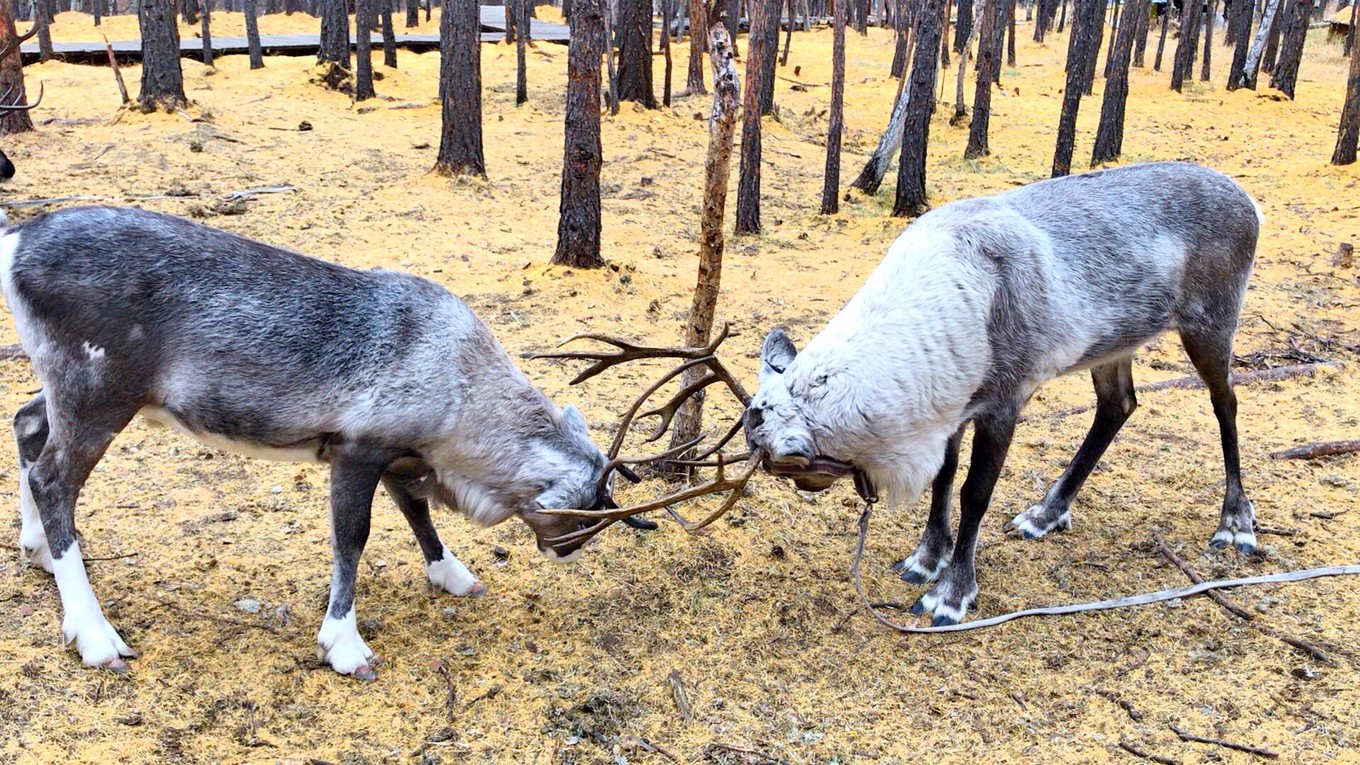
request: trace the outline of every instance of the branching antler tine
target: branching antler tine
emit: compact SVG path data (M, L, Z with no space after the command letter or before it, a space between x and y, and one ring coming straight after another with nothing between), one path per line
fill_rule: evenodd
M642 405L658 390L673 379L688 370L705 362L706 357L689 360L670 371L651 386L637 398L621 420L613 442L607 453L611 459L616 458L629 431L631 425Z
M587 540L601 533L620 519L614 518L607 518L594 525L555 537L542 540L549 545L558 545L579 540Z
M690 441L668 449L660 453L646 457L632 458L622 458L616 457L607 464L601 475L599 487L604 488L611 472L618 471L622 474L628 464L648 464L656 462L667 461L695 446L706 438L707 433L702 433ZM634 478L638 477L633 473Z
M687 401L700 391L721 380L716 375L709 375L693 383L684 387L678 392L664 405L637 415L640 417L659 416L660 420L655 431L643 441L648 443L658 440L665 434L678 411Z
M690 462L700 462L717 453L739 433L743 430L744 422L743 418L738 418L731 428L717 443L707 450L692 457Z
M23 35L19 35L12 39L2 48L0 48L0 59L7 57L24 42L30 39L37 34L38 28L36 23L33 28Z
M738 399L744 408L749 407L752 398L739 381L714 355L707 365L711 372L721 379Z
M688 521L677 513L673 507L667 507L668 514L688 532L696 532L710 525L729 511L740 500L743 490L760 465L760 454L753 454L745 471L729 481L723 478L723 461L719 460L718 470L719 474L713 481L714 492L730 489L732 494L718 509L697 523Z
M717 460L681 459L667 461L670 465L698 468L715 468L719 465ZM728 458L724 458L727 464L731 464L745 461L750 458L750 453L741 453Z
M36 107L41 103L44 93L44 84L40 81L40 90L37 98L33 103L24 105L14 104L4 104L3 102L9 99L10 90L7 90L3 96L0 96L0 112L19 111L27 111ZM3 55L0 55L0 59L3 59Z

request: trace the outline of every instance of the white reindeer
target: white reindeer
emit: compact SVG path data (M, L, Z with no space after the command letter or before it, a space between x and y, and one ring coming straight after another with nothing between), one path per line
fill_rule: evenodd
M1210 397L1220 427L1227 487L1213 547L1235 546L1244 554L1255 550L1254 512L1241 484L1231 350L1263 219L1253 200L1230 179L1212 170L1185 163L1152 163L1045 181L993 196L955 202L922 216L899 237L863 287L800 354L782 330L771 331L763 345L760 387L745 415L748 442L767 452L766 469L813 490L824 489L846 472L860 470L899 507L913 504L933 480L930 515L919 547L896 567L907 582L939 581L913 605L913 614L932 613L934 625L958 623L976 600L975 547L979 527L1003 464L1020 411L1042 382L1072 371L1090 368L1098 402L1093 426L1068 468L1042 499L1007 524L1030 539L1069 527L1072 500L1137 403L1130 369L1134 351L1165 331L1175 328ZM958 540L951 539L949 499L963 430L971 422L975 428L971 464L961 492Z
M371 505L378 483L384 484L418 538L431 582L454 595L480 595L486 588L445 548L430 518L428 499L438 499L483 526L518 516L532 527L546 556L570 560L583 542L550 541L588 526L589 520L541 514L543 508L593 508L611 504L603 454L590 440L584 418L573 408L559 409L524 378L489 331L460 300L430 281L393 271L349 269L165 215L130 209L96 207L62 210L7 229L0 238L0 279L23 345L44 387L14 418L20 465L21 551L30 560L55 576L64 612L62 631L86 664L123 672L132 651L106 619L87 579L73 518L78 492L114 437L138 414L221 448L255 456L330 463L333 569L329 606L318 636L319 651L337 672L372 679L373 654L356 629L353 580L368 535Z

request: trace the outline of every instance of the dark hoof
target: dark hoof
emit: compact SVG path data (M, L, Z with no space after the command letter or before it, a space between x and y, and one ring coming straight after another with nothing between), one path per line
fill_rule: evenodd
M1028 540L1036 540L1041 538L1041 535L1035 534L1027 530L1020 532L1023 539Z
M891 565L891 570L896 573L903 574L907 569L907 563L908 559L903 559Z
M956 620L947 616L937 616L932 619L931 625L932 627L951 626L958 623Z
M627 525L633 528L643 530L657 530L659 527L657 523L653 521L633 516L623 518L623 522Z
M921 599L919 599L909 608L909 613L914 616L919 616L925 613L926 609Z
M907 570L900 573L900 579L905 582L918 585L925 585L929 580L925 574L912 570Z
M1217 550L1221 550L1226 549L1229 545L1229 540L1219 540L1215 539L1210 542L1210 548Z
M1250 544L1244 543L1236 546L1239 553L1245 556L1250 556L1258 554L1258 548Z

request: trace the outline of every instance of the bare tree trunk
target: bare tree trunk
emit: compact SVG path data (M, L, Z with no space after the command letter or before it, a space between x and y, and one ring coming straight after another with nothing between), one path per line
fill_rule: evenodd
M184 108L187 104L180 64L178 27L172 0L142 0L139 21L143 62L141 88L138 99L140 109L147 113L159 110L170 112Z
M199 19L197 14L198 8L198 4L189 0L184 2L175 2L179 7L183 20L186 25L193 25L198 23ZM35 0L40 3L45 0Z
M604 0L575 0L568 54L568 77L565 122L565 143L557 246L551 263L583 268L595 268L605 265L601 253L601 211L600 180L602 153L600 132L601 60L606 45Z
M715 19L709 19L708 47L714 86L714 102L709 121L709 141L705 165L705 192L700 234L700 259L694 299L686 326L685 344L689 346L706 346L710 339L720 287L724 248L723 225L740 87L727 28ZM671 446L676 447L697 437L701 433L703 394L702 390L678 411L672 433ZM684 376L681 385L691 385L704 374L703 368L695 368Z
M956 51L959 56L956 77L955 110L950 120L951 126L961 124L967 116L968 112L965 104L965 81L972 48L977 37L986 34L983 30L989 28L987 12L987 0L979 0L977 11L981 22L974 25L967 39L963 41ZM985 40L979 47L979 56L983 53L988 46ZM1004 0L992 0L994 4ZM979 65L979 71L983 68ZM964 158L968 158L967 152Z
M1053 5L1052 0L1038 0L1038 8L1036 13L1032 40L1037 43L1042 43L1044 40L1044 35L1046 31L1046 22L1049 7Z
M1259 66L1266 40L1278 19L1278 10L1281 0L1266 0L1261 23L1239 75L1238 85L1254 90L1257 82Z
M774 114L774 91L778 50L779 17L782 0L749 0L752 6L751 17L751 38L758 34L762 37L765 50L757 84L758 90L760 115L764 116ZM761 12L755 12L754 6L762 6ZM740 220L740 209L737 216Z
M1094 28L1099 12L1098 5L1104 0L1074 0L1074 13L1073 38L1069 47L1066 84L1064 92L1052 172L1052 178L1069 175L1074 149L1076 122L1083 89L1082 80L1089 50L1094 38Z
M382 31L383 52L384 56L383 65L389 68L396 69L398 65L396 40L393 19L393 10L388 0L379 0L383 3L380 13L380 19Z
M918 34L918 50L926 54L914 56L909 93L902 95L907 101L905 114L901 156L899 162L897 188L892 216L897 217L916 217L929 209L925 185L926 158L930 123L939 59L932 52L941 47L942 29L948 11L947 0L923 0Z
M691 95L706 94L706 88L703 73L703 46L700 42L707 39L707 9L704 0L689 0L690 34L690 52L687 71L686 90Z
M977 83L974 95L974 104L968 142L964 155L964 159L972 159L990 154L988 139L991 87L996 78L996 70L1000 68L1000 45L991 43L990 38L995 38L999 41L1006 28L1003 17L1008 7L1008 0L992 0L990 6L980 0L979 13L986 13L979 45Z
M1007 5L1007 16L1006 20L1007 30L1007 47L1006 51L1007 65L1012 68L1016 67L1016 0L1008 0ZM997 67L998 74L997 81L999 81L1000 66Z
M1092 166L1117 160L1121 153L1128 85L1129 68L1138 16L1146 16L1148 0L1127 0L1119 24L1112 53L1114 65L1107 76L1099 123L1093 151Z
M440 146L434 171L447 176L470 175L485 177L486 173L483 153L480 62L480 31L479 8L477 0L445 0L441 16L440 31L441 42L440 93L442 104L442 126Z
M1144 11L1135 20L1135 37L1133 42L1132 61L1132 66L1139 68L1144 68L1144 58L1149 28L1149 17L1147 11L1147 5L1143 3Z
M1169 5L1162 10L1160 17L1161 21L1161 26L1159 40L1154 62L1154 71L1159 72L1161 71L1163 56L1166 45L1170 20L1171 12Z
M1291 0L1289 7L1289 23L1284 35L1279 59L1272 71L1271 87L1281 91L1292 100L1294 93L1312 8L1312 0Z
M620 100L641 103L646 109L656 109L657 105L652 86L652 12L651 0L618 0L619 63L618 68L618 96Z
M24 106L28 103L21 60L20 41L16 29L12 4L8 2L0 2L0 49L10 48L9 53L0 59L0 93L13 94L6 97L6 105ZM0 135L10 135L30 131L34 128L29 112L24 110L0 110Z
M674 0L662 0L662 27L661 46L664 57L664 79L662 104L666 107L671 107L673 64L671 46L671 29Z
M251 70L264 68L257 18L257 0L245 0L243 4L250 65Z
M890 166L892 156L901 145L906 119L907 96L910 90L911 78L904 77L899 83L898 93L888 123L875 150L851 186L871 195L876 193ZM919 51L913 59L920 56ZM927 56L934 52L928 51Z
M1089 22L1090 26L1088 32L1091 36L1087 50L1086 66L1083 83L1083 91L1085 95L1092 95L1097 62L1104 35L1105 17L1107 6L1106 0L1096 0L1093 11L1094 15Z
M824 215L837 213L839 209L840 158L843 128L843 111L845 76L845 33L847 18L845 2L836 2L833 26L833 64L829 123L826 146L827 150L820 212ZM902 22L900 18L895 20L900 30Z
M1285 0L1281 0L1282 6L1281 10L1275 14L1274 22L1270 25L1269 34L1266 40L1264 53L1261 62L1261 71L1272 73L1276 65L1276 56L1278 49L1279 39L1288 17L1288 5Z
M354 97L356 102L365 100L375 97L373 78L371 44L371 34L374 18L374 3L382 0L354 0L355 8L355 35L357 47L356 54L355 85Z
M532 0L505 0L514 3L516 15L516 105L522 105L528 101L527 88L527 48L529 24L529 4Z
M1181 93L1185 81L1193 78L1193 69L1196 58L1198 41L1199 21L1202 14L1198 0L1187 0L1182 15L1183 20L1174 60L1171 88Z
M1348 24L1343 49L1345 55L1349 56L1355 40L1357 24L1355 22L1360 20L1354 13L1354 9L1352 9L1351 23ZM1354 1L1351 5L1354 6Z
M1234 41L1233 54L1226 85L1227 90L1231 91L1240 88L1244 82L1245 68L1250 40L1251 22L1255 3L1244 0L1235 0L1231 6L1232 17L1227 24Z
M942 0L943 10L942 26L939 62L940 67L946 68L950 67L949 44L951 18L950 9L951 0Z
M39 52L39 61L44 62L50 61L54 56L50 27L51 18L45 0L34 0L34 25L38 32Z
M1347 90L1339 125L1337 142L1331 160L1333 165L1346 165L1354 163L1357 158L1357 139L1360 135L1360 45L1352 45L1350 52L1350 63Z
M956 0L957 12L957 18L954 31L954 40L952 48L955 53L962 55L965 48L970 45L975 38L973 33L974 21L974 13L973 0ZM980 10L977 16L981 15Z
M1113 54L1118 35L1120 19L1121 0L1114 0L1114 9L1111 17L1113 28L1112 28L1106 55L1106 62L1103 70L1102 77L1109 79L1114 58Z
M320 0L322 13L321 20L320 46L318 56L318 65L329 65L330 69L325 76L328 85L333 88L340 88L350 67L349 19L345 0Z
M1057 31L1059 34L1063 32L1066 22L1067 16L1068 0L1061 0L1061 16L1058 22Z
M200 5L201 33L203 62L206 66L214 66L213 59L213 50L210 26L211 20L211 7L210 0L197 0ZM181 0L185 2L194 2L194 0Z
M788 22L785 33L785 39L783 51L781 55L779 63L780 67L786 67L791 48L791 41L794 24L794 9L793 0L787 0L786 9L788 17Z
M777 17L779 0L753 0L749 6L751 33L748 38L747 71L742 107L743 118L735 234L760 233L761 115L761 102L767 68L765 63L776 55L772 42L777 44L777 36L772 41L769 29L771 16Z
M1212 36L1217 10L1217 0L1210 0L1206 17L1204 23L1204 36L1201 72L1200 81L1209 81L1211 70Z
M907 62L910 49L911 23L912 14L910 10L914 4L914 0L898 0L898 12L895 16L895 42L894 53L889 76L900 79L905 77L907 69Z
M420 20L420 5L419 0L406 0L405 7L406 12L405 19L405 28L411 28L418 27Z

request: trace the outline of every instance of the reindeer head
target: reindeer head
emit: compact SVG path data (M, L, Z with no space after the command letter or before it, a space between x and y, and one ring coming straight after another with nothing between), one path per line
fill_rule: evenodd
M773 475L792 478L799 489L810 491L827 490L838 478L855 472L854 466L828 456L819 445L819 428L808 411L809 406L828 396L827 375L821 370L794 367L798 351L783 329L776 328L767 335L762 346L759 388L747 409L744 419L746 438L751 449L766 452L764 467Z

